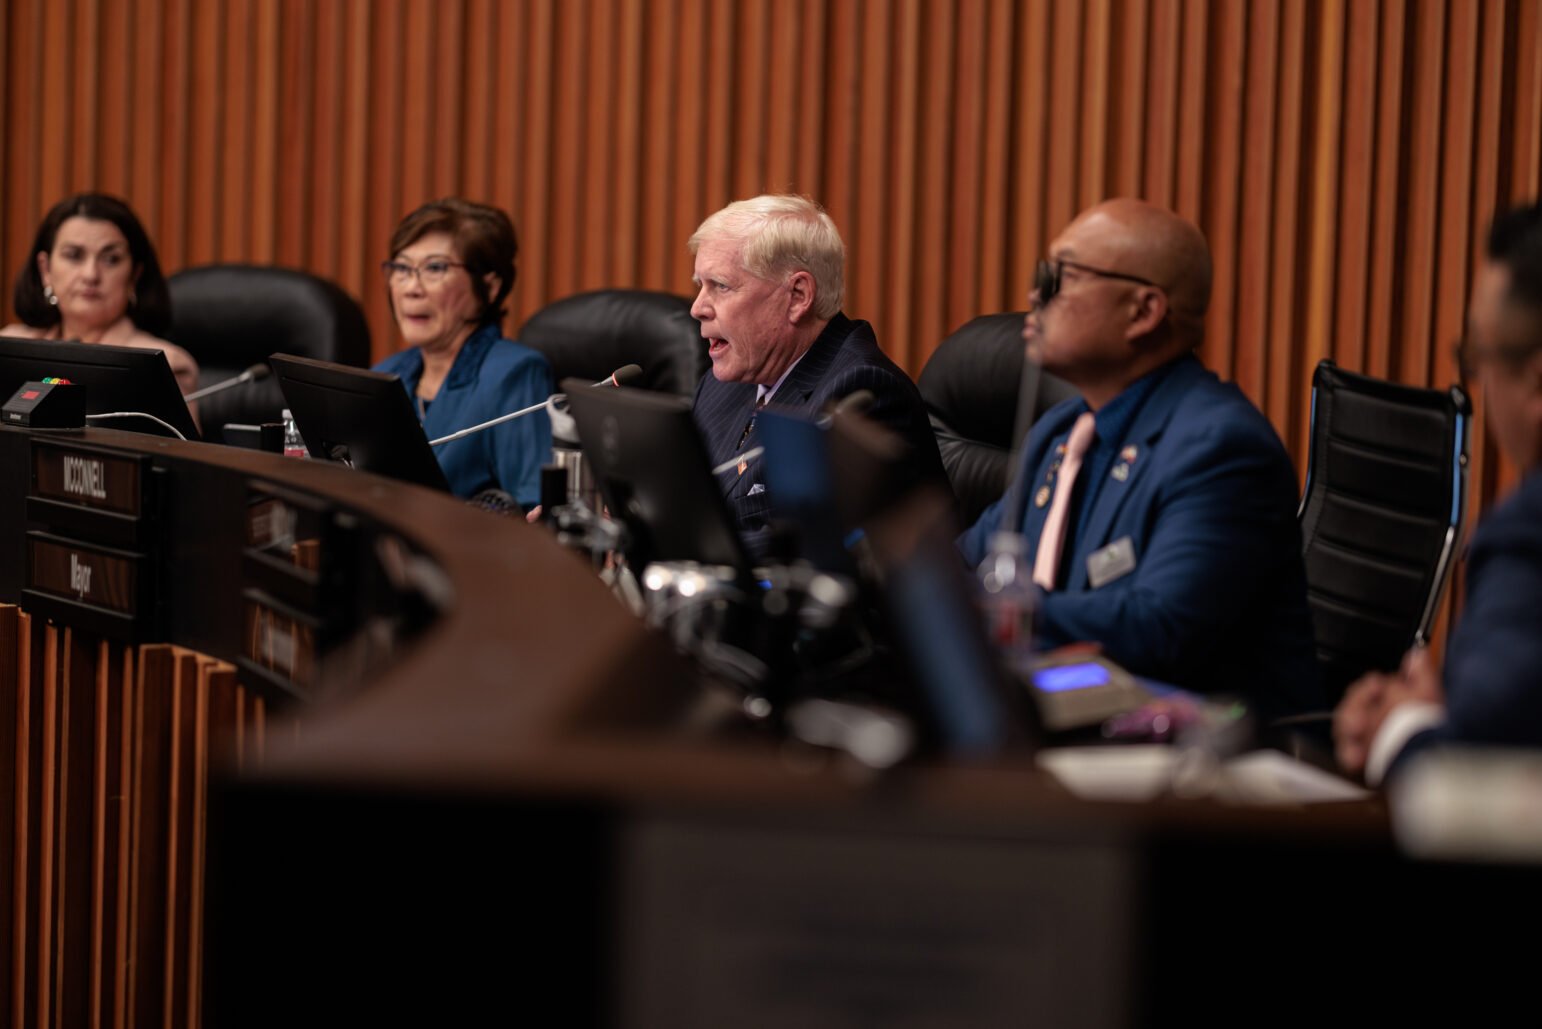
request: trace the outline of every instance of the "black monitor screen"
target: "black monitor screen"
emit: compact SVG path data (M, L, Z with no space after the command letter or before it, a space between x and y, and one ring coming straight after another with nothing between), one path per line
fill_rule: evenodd
M165 427L146 417L96 418L89 416L131 412L152 415L176 429L187 439L197 441L200 437L164 353L158 349L63 341L0 337L0 392L6 400L26 383L56 376L84 388L89 424L157 435L173 435Z
M312 457L343 462L350 466L399 480L449 492L448 483L398 376L322 361L274 353L269 359L290 411Z
M764 468L773 515L783 529L793 534L791 544L796 555L822 570L851 575L857 570L844 542L848 526L842 524L838 499L837 473L831 454L829 431L814 420L769 408L758 416L759 433L765 448Z
M885 614L912 679L925 730L946 755L965 759L991 757L1032 743L1038 736L1037 720L1024 688L1003 667L976 606L973 584L953 542L957 532L948 498L924 491L881 518L874 525L872 537L884 575Z
M594 388L585 380L569 379L562 381L582 445L612 515L625 521L632 538L627 557L639 569L650 561L694 561L748 570L751 563L730 517L691 412L690 403L681 398L622 387Z

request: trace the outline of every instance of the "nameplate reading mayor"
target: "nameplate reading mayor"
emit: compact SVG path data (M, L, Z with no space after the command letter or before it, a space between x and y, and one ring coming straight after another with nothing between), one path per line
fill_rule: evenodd
M136 607L136 565L132 559L62 542L34 538L29 540L30 554L29 586L36 590L125 614L134 615Z
M137 516L140 512L142 463L136 459L91 449L36 443L33 448L33 495L50 499Z

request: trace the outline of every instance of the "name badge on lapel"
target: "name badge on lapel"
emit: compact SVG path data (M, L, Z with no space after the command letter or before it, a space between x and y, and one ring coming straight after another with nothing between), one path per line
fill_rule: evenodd
M1087 567L1089 583L1092 588L1096 589L1133 571L1136 566L1136 558L1131 537L1125 536L1089 555L1087 559Z

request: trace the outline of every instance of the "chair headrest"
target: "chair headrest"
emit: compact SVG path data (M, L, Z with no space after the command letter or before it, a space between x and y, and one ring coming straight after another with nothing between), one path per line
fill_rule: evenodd
M961 436L1010 450L1013 445L1013 434L1024 362L1023 314L1010 312L977 316L946 337L930 357L918 378L918 388L930 412Z
M519 330L518 341L542 353L551 364L554 382L573 375L596 381L629 362L639 364L644 371L636 386L690 397L710 364L697 322L690 315L690 301L672 294L647 290L609 289L578 294L554 301L533 314Z
M370 333L361 308L349 294L331 282L303 271L263 266L225 264L187 268L167 278L173 315L166 337L188 350L199 364L201 387L224 381L279 352L362 367L371 363ZM199 415L206 439L219 440L224 423L258 424L277 420L285 403L276 378L209 396L199 403Z
M226 264L186 269L168 277L173 319L166 337L189 350L202 366L243 369L277 351L363 367L371 361L369 331L359 304L336 284L303 271L261 266Z

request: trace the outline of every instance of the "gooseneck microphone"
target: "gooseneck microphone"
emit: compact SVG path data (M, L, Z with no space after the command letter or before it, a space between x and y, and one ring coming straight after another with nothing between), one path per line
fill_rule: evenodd
M858 389L847 395L828 407L828 413L826 417L832 419L837 416L846 415L862 415L869 411L877 400L874 394L870 389Z
M448 435L429 441L430 446L438 446L476 433L506 422L517 419L545 408L549 398L536 404L469 427ZM620 367L605 378L590 384L591 387L614 386L621 386L641 375L642 371L641 367L635 363Z
M184 396L185 402L191 403L217 393L251 382L260 381L267 378L271 373L271 367L265 362L259 362L252 365L236 376L197 390Z

